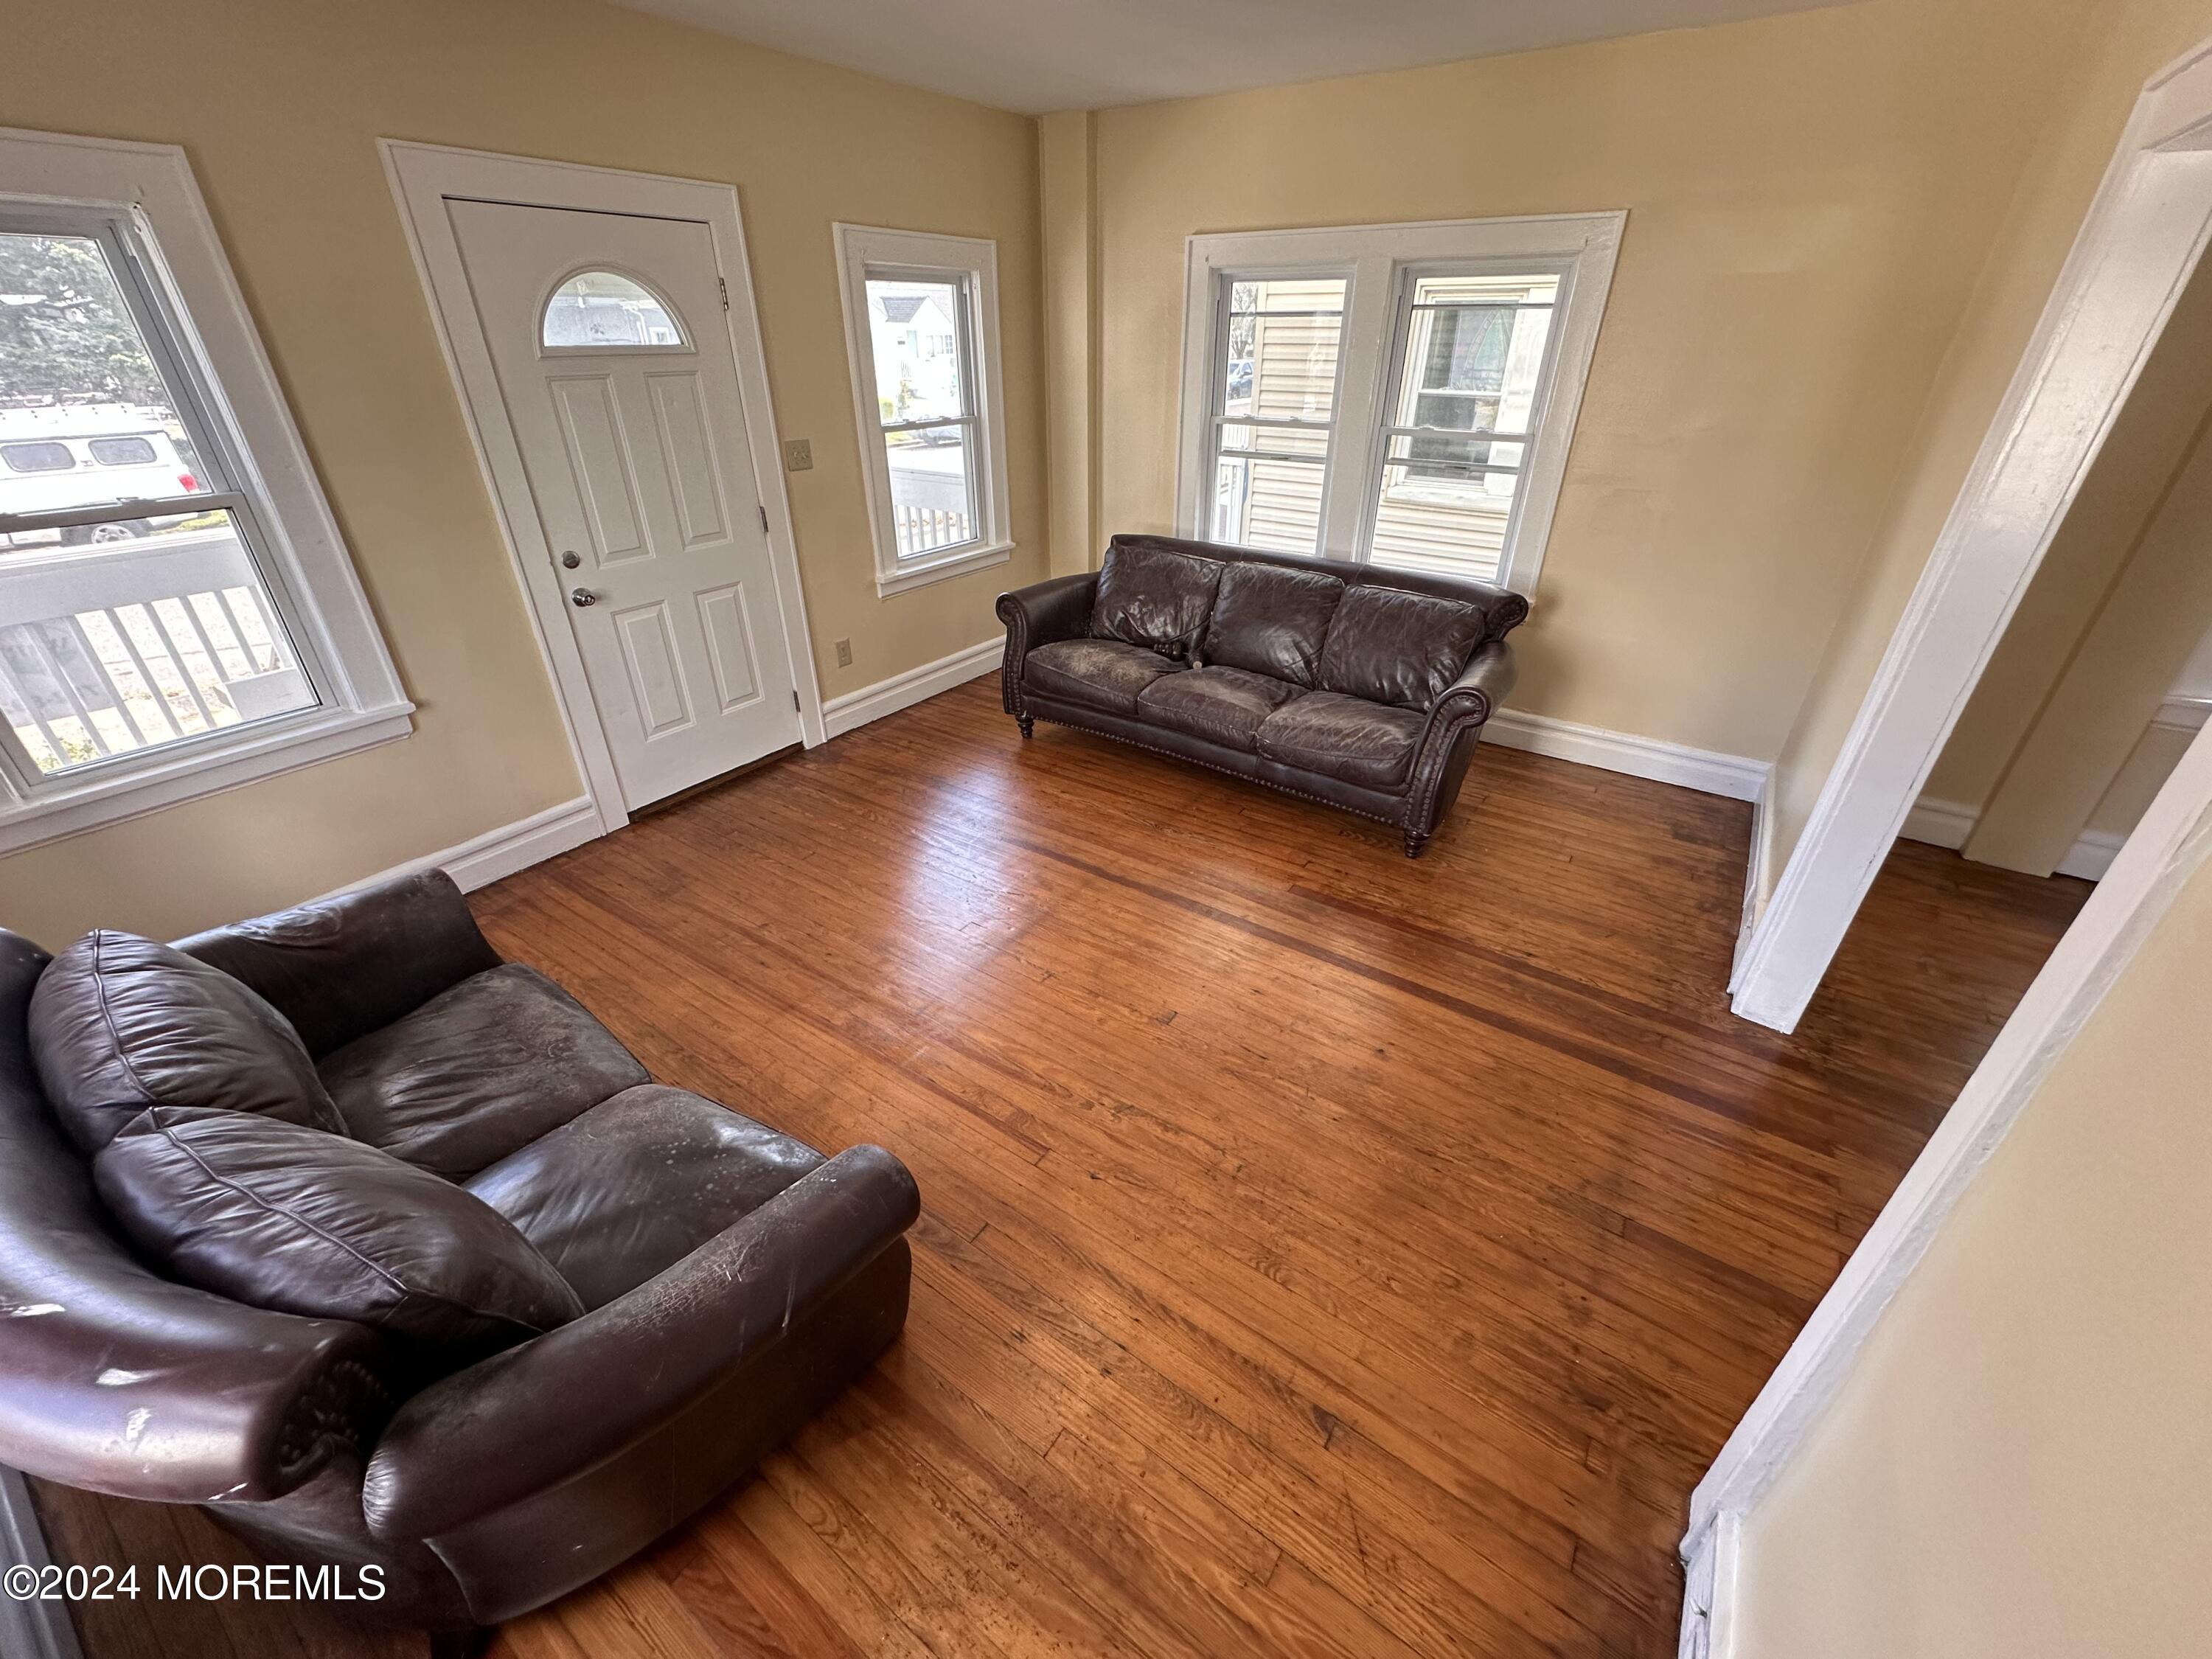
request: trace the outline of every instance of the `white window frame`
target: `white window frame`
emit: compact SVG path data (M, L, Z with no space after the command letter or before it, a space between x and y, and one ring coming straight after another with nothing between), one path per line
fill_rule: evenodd
M1557 273L1561 283L1530 428L1529 447L1509 522L1498 581L1518 592L1533 594L1547 545L1581 400L1609 289L1626 214L1611 212L1194 235L1188 240L1176 521L1181 534L1211 538L1215 432L1226 348L1229 287L1235 281L1349 276L1331 446L1324 469L1319 552L1326 557L1364 561L1379 505L1385 427L1393 418L1394 365L1407 330L1413 283L1418 276L1486 270Z
M0 757L0 854L79 833L410 735L412 710L232 273L184 152L178 148L0 128L0 208L85 214L112 223L143 289L151 295L168 337L149 344L180 360L185 384L174 387L210 428L235 495L251 503L254 559L319 700L319 706L102 761L82 775L29 776Z
M834 227L858 437L866 484L878 596L887 597L939 580L1009 561L1015 548L1011 533L994 240L840 223ZM867 313L866 283L871 273L917 280L961 279L969 301L959 323L976 372L963 377L979 522L978 533L967 543L902 559L897 553L887 447L876 382L872 336Z

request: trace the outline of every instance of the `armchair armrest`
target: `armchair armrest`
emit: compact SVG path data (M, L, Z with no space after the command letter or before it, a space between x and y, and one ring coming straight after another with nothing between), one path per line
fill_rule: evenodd
M882 1148L861 1145L833 1158L659 1275L582 1318L437 1382L410 1400L390 1424L366 1472L363 1508L371 1533L387 1541L440 1536L540 1492L617 1455L676 1419L723 1378L755 1361L898 1238L919 1215L919 1193L902 1164Z
M216 929L179 941L177 947L245 982L289 1018L316 1060L362 1036L391 1024L459 981L499 964L501 959L481 933L457 884L445 872L433 869Z
M1039 645L1083 636L1087 629L1098 578L1096 572L1085 572L1052 579L1000 595L995 611L1007 629L1007 639L1002 672L1002 697L1006 712L1020 716L1019 686L1023 663L1030 650Z
M0 931L0 1462L70 1486L158 1502L276 1498L310 1478L332 1452L370 1439L390 1404L371 1367L380 1351L372 1333L358 1324L264 1310L157 1277L129 1255L109 1231L82 1159L64 1137L40 1096L23 1036L23 1010L46 956L15 935Z

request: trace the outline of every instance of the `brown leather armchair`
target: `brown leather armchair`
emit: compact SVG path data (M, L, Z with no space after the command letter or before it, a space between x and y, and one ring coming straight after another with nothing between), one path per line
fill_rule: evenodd
M1026 739L1038 718L1091 731L1390 823L1402 830L1407 856L1418 857L1457 793L1485 724L1515 683L1514 655L1504 636L1529 613L1522 596L1473 580L1158 536L1114 536L1097 572L1061 576L1000 596L997 611L1006 629L1002 696Z
M180 948L258 991L296 1030L354 1136L462 1186L506 1218L576 1291L577 1317L463 1368L431 1375L364 1324L270 1310L182 1283L145 1264L124 1241L33 1065L26 1014L50 957L28 940L0 932L0 1460L46 1479L128 1498L198 1504L273 1560L381 1572L385 1597L362 1610L434 1630L462 1631L507 1620L580 1585L653 1540L726 1488L867 1367L903 1327L918 1192L896 1158L866 1145L827 1158L701 1097L653 1084L615 1038L555 985L493 953L451 881L434 872L194 937Z

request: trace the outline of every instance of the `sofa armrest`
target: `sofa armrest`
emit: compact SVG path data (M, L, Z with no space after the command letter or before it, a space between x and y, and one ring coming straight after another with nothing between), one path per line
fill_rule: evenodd
M315 1059L398 1019L461 980L500 964L501 959L482 934L457 884L442 871L433 869L218 928L179 941L177 947L246 982L289 1018Z
M389 1541L441 1535L558 1484L615 1455L678 1416L726 1376L751 1363L898 1238L919 1215L919 1193L905 1167L882 1148L860 1145L833 1158L653 1279L576 1321L434 1384L408 1401L390 1424L366 1470L363 1509L371 1533Z
M1098 578L1096 572L1085 572L1052 579L1000 595L995 611L1006 629L1006 644L1002 672L1002 701L1007 713L1020 715L1019 687L1023 663L1030 650L1039 645L1079 637L1087 632Z
M1516 682L1516 669L1511 648L1502 640L1493 639L1475 650L1461 676L1431 706L1423 739L1423 748L1441 739L1448 744L1453 732L1468 724L1485 724Z

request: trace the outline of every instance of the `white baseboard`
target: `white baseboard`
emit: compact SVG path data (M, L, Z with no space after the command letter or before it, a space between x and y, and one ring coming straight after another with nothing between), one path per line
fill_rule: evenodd
M2112 831L2084 830L2064 858L2056 866L2056 873L2095 881L2103 879L2127 836Z
M1900 833L1903 838L1951 850L1963 848L1978 817L1976 810L1960 804L1923 795L1910 811ZM2056 873L2095 881L2102 878L2126 836L2113 832L2086 830L2057 866Z
M1485 739L1522 750L1740 800L1758 801L1772 769L1769 763L1508 708L1496 712L1483 728Z
M1905 838L1951 850L1961 848L1970 836L1978 819L1978 810L1963 804L1923 795L1908 813L1900 834Z
M603 832L599 813L589 796L580 796L445 849L410 860L335 890L345 892L437 868L445 869L465 891L474 890L597 837Z
M823 705L824 730L830 738L907 708L973 679L1000 664L1004 653L1004 639L987 641L854 691L829 700Z
M1771 807L1771 772L1753 802L1753 816L1747 866L1741 918L1731 969L1730 990L1734 990L1748 942L1756 926L1768 894L1768 872L1772 869L1775 854L1775 820Z
M1739 1561L1741 1551L1741 1517L1733 1510L1717 1516L1715 1524L1704 1534L1698 1552L1686 1564L1679 1659L1734 1659L1737 1644Z

